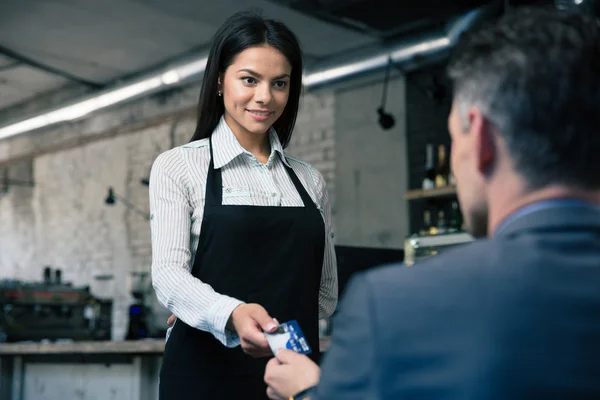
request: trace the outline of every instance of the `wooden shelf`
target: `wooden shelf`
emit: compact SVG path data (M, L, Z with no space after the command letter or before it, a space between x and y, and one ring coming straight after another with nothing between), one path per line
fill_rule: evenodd
M448 186L446 187L425 190L423 189L411 190L405 193L404 198L407 200L424 199L440 197L448 197L456 195L456 186Z

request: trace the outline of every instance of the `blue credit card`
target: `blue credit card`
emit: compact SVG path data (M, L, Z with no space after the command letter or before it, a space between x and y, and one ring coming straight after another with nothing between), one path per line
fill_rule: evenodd
M295 319L287 322L281 323L278 327L277 331L270 333L265 332L266 337L270 347L274 354L281 348L289 349L301 354L310 354L312 351L297 321Z

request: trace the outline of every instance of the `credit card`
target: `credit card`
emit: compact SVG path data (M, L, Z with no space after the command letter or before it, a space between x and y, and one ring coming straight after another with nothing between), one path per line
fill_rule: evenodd
M291 320L280 324L275 332L271 333L264 332L270 347L274 354L281 348L292 350L301 354L310 354L312 351L297 321L295 320Z

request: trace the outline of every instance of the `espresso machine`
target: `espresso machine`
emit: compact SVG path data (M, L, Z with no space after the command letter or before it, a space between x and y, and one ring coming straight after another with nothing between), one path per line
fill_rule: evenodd
M98 298L92 295L89 286L74 286L69 282L62 282L62 270L46 266L43 271L43 282L28 282L17 280L0 280L0 342L36 341L49 340L109 340L111 331L112 301Z
M128 327L125 340L137 340L153 338L166 338L167 322L168 310L163 310L156 300L155 292L152 289L148 272L135 271L130 273L129 280L130 292L134 300L128 309Z
M448 249L460 245L471 242L475 239L469 233L463 232L458 232L454 233L448 233L432 235L414 235L406 239L404 243L404 265L411 266L416 262L439 254Z

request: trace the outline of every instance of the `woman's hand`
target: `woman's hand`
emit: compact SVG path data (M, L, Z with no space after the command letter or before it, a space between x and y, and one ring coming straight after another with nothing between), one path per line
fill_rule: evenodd
M277 320L271 317L261 305L257 304L242 304L234 309L228 322L228 329L237 332L241 342L241 346L244 352L251 356L256 358L270 356L272 353L265 336L264 332L272 332L276 331L279 324Z
M174 315L176 314L171 314L168 319L167 322L168 326L171 327L172 327L177 319L178 318Z
M263 332L273 332L277 329L279 322L270 316L264 308L258 304L242 304L234 309L227 324L227 329L236 332L240 339L242 348L244 352L254 357L264 357L273 355L265 336ZM172 327L178 318L172 313L167 320L168 327Z

